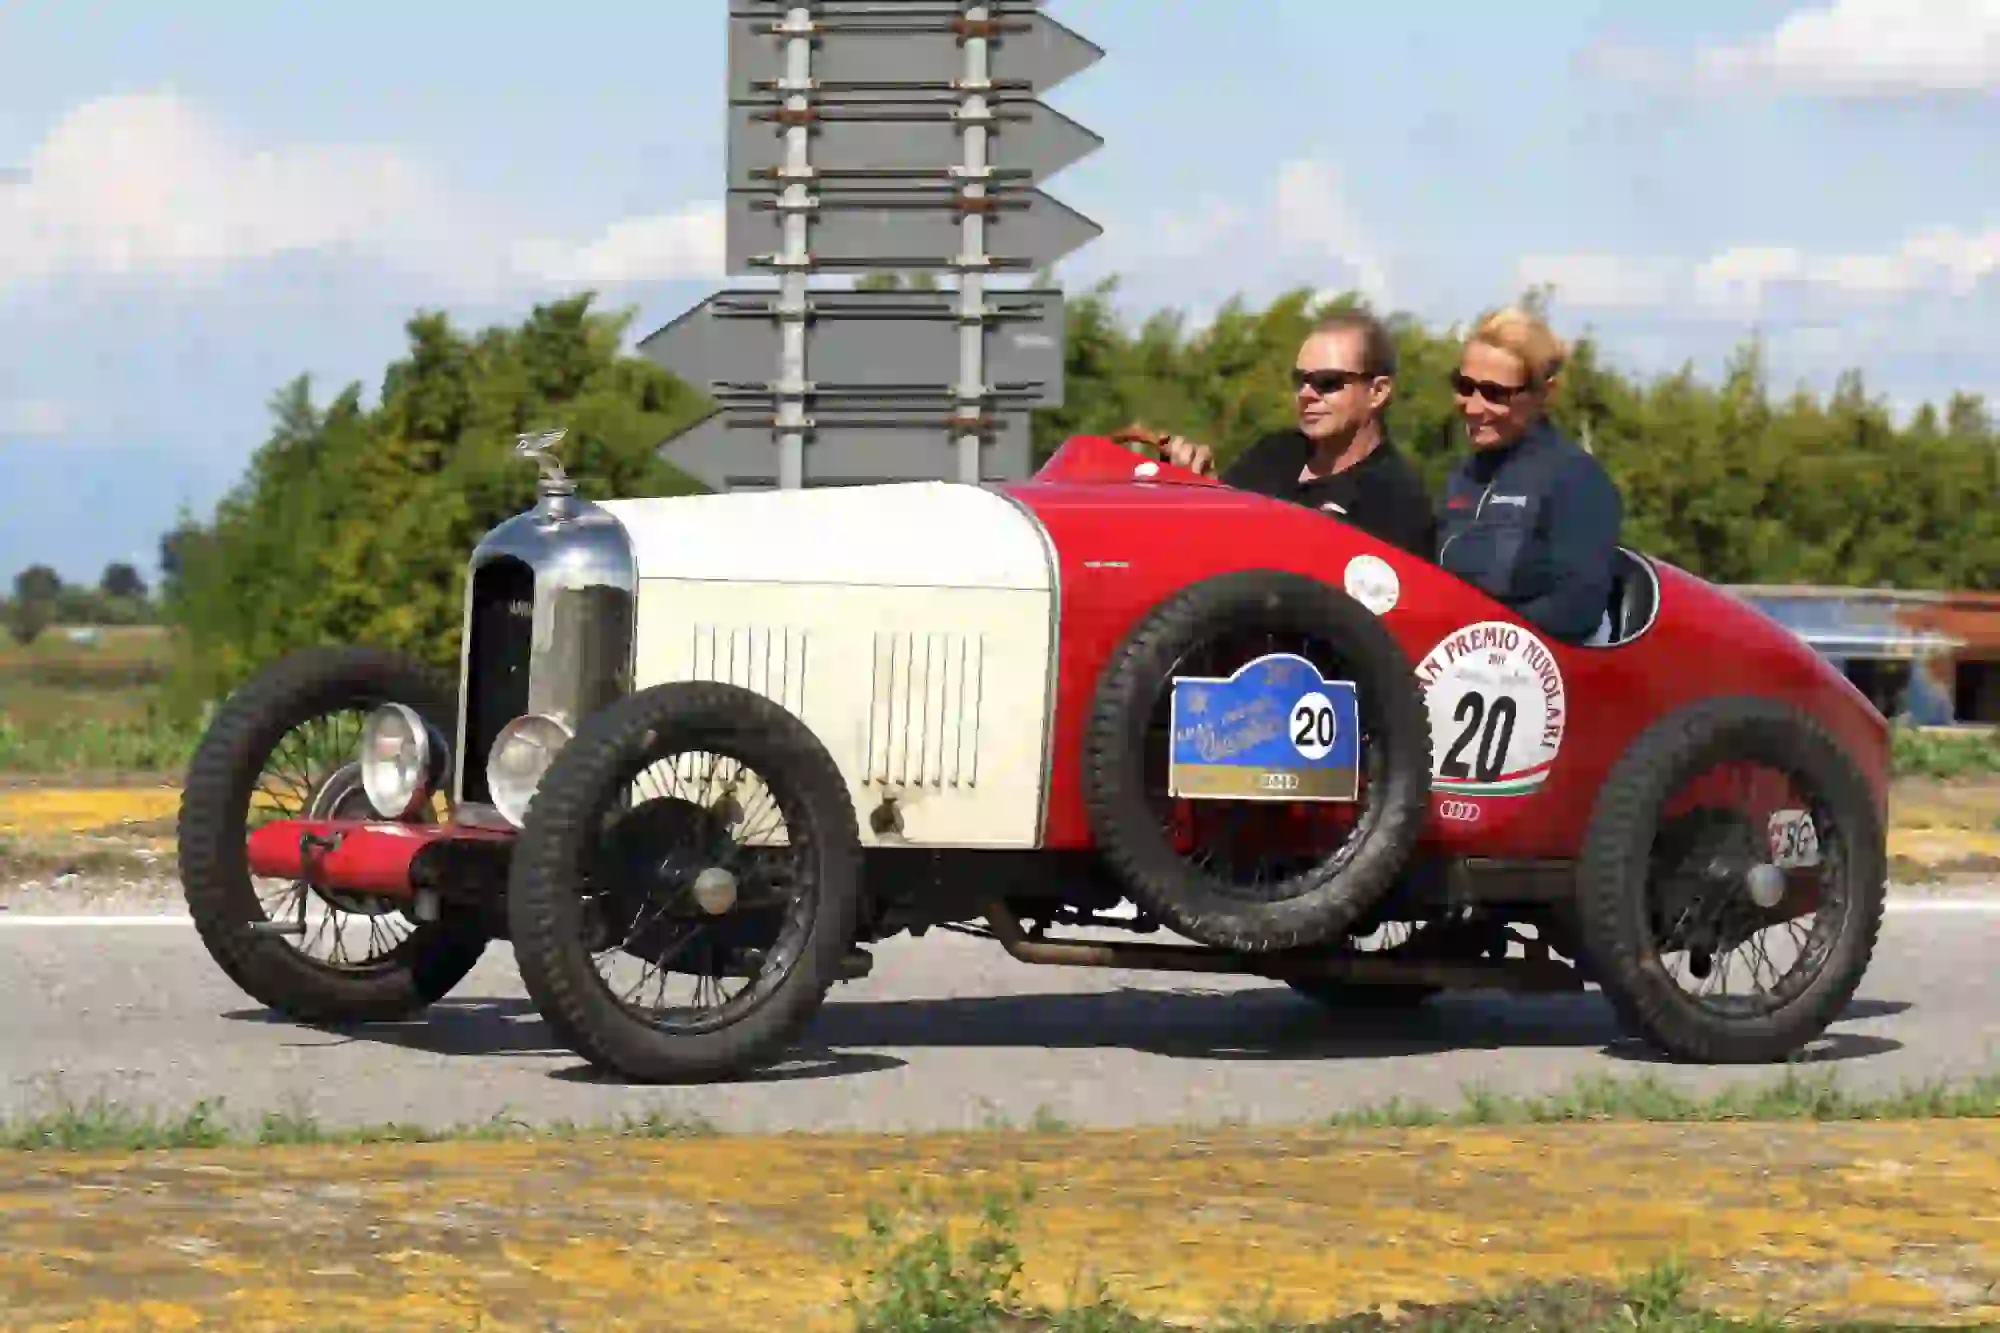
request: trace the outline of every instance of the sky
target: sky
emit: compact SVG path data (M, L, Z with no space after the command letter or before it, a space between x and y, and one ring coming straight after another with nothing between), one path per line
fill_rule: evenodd
M1614 362L1645 375L1690 364L1711 378L1747 336L1761 337L1777 384L1828 388L1850 366L1899 411L1963 388L2000 398L2000 0L1679 0L1672 6L1553 0L1502 6L1458 0L1381 5L1272 0L1048 0L1045 11L1107 53L1044 99L1105 142L1043 188L1105 229L1056 268L1065 286L1117 275L1120 309L1132 320L1172 307L1198 323L1232 295L1255 302L1296 286L1360 292L1442 326L1547 282L1559 332L1594 334ZM518 320L533 304L591 287L602 307L633 310L635 340L744 277L723 271L726 0L557 7L510 0L253 6L236 0L0 0L0 581L33 561L93 583L108 561L127 560L154 576L159 538L183 510L206 517L268 432L270 395L304 372L321 402L356 380L370 403L416 309L443 309L465 328Z

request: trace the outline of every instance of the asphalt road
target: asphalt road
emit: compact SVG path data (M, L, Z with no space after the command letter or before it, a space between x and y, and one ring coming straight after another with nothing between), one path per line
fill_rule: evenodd
M1041 1109L1074 1124L1294 1122L1393 1097L1456 1105L1468 1083L1523 1095L1562 1090L1579 1074L1659 1074L1693 1090L1772 1077L1774 1071L1669 1066L1622 1038L1596 994L1559 998L1447 997L1414 1014L1335 1019L1269 982L1160 973L1121 973L1019 965L989 943L938 933L877 946L874 976L838 987L795 1059L757 1079L726 1086L661 1089L612 1084L556 1045L525 999L504 944L428 1020L335 1034L276 1021L221 977L185 923L36 916L0 912L0 969L8 994L0 1015L0 1112L36 1109L56 1090L72 1098L99 1094L168 1111L219 1096L233 1113L306 1108L330 1124L402 1120L438 1124L493 1117L594 1120L655 1109L700 1114L727 1128L899 1130L1027 1123ZM1818 1060L1854 1089L2000 1072L2000 894L1979 899L1897 905L1862 993Z

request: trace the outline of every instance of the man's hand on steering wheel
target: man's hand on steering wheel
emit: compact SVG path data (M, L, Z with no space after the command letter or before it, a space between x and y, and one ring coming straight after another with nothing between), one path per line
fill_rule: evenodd
M1214 472L1213 450L1208 446L1176 435L1164 434L1135 422L1113 433L1111 438L1119 443L1144 445L1155 450L1161 460L1201 475L1208 475Z

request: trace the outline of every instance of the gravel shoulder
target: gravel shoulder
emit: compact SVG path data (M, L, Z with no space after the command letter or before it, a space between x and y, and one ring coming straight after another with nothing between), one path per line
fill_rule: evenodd
M980 1193L1030 1186L1015 1237L1027 1262L1017 1294L1059 1308L1100 1280L1139 1313L1177 1322L1206 1321L1231 1304L1316 1321L1387 1303L1424 1303L1490 1295L1535 1278L1609 1280L1676 1255L1692 1269L1688 1297L1719 1311L1931 1323L2000 1319L2000 1260L1989 1227L2000 1180L2000 1123L1964 1122L1832 1125L1555 1125L1500 1129L1065 1133L717 1138L670 1141L238 1149L126 1155L0 1155L0 1196L15 1243L0 1261L0 1300L23 1333L129 1328L135 1299L156 1328L291 1329L308 1322L351 1329L648 1327L684 1330L851 1328L842 1285L880 1255L842 1253L861 1236L865 1204L895 1207L906 1184L937 1194L963 1247ZM937 1218L904 1213L919 1229Z

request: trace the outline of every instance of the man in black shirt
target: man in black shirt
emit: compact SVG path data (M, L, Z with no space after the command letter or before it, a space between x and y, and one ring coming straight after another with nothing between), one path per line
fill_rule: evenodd
M1362 311L1340 311L1324 319L1301 344L1293 372L1297 425L1254 441L1219 477L1226 485L1317 508L1425 560L1434 559L1436 522L1433 507L1418 471L1387 437L1380 418L1393 393L1397 359L1392 335L1379 321ZM1171 435L1159 443L1163 459L1202 474L1214 469L1211 447ZM1145 428L1136 426L1119 433L1119 438L1145 438Z

